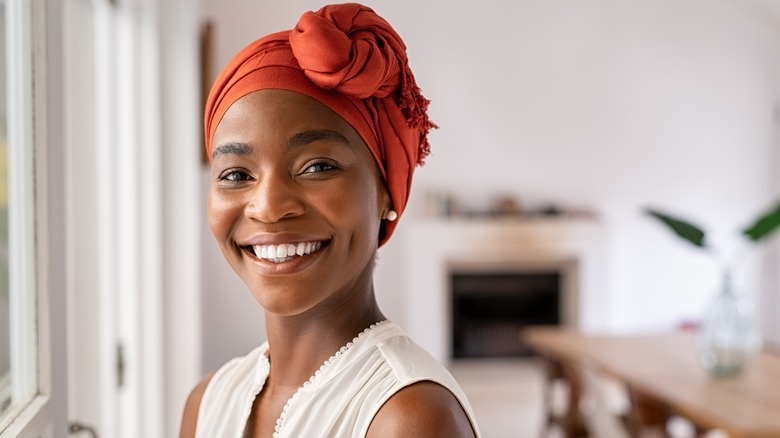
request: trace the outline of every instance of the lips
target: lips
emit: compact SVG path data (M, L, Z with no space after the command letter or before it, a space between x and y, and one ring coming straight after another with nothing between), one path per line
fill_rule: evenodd
M328 244L330 241L308 241L306 242L295 242L275 244L253 245L244 247L247 251L251 253L256 257L274 263L283 263L294 259L312 254L318 251Z

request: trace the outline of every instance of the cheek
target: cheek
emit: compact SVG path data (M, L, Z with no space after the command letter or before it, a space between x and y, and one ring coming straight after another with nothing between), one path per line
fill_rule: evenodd
M240 211L234 204L210 191L207 200L207 218L212 234L221 242L230 233L231 227Z
M356 202L354 215L357 219L358 215L368 237L372 242L376 243L381 224L382 206L382 192L383 186L381 182L377 182L375 175L369 175L360 182L360 200Z
M351 178L336 187L331 187L327 190L319 191L309 198L309 202L316 204L334 227L350 234L369 234L378 230L381 213L377 208L378 202L378 194L371 182L363 177L359 178Z

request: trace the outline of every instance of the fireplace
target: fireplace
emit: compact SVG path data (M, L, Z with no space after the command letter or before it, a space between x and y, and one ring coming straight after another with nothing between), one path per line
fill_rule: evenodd
M519 335L524 328L531 325L557 325L562 323L562 306L563 272L558 269L535 271L514 270L473 272L465 271L453 271L450 276L451 316L451 351L454 359L471 358L520 357L532 354Z
M527 274L534 282L555 282L549 278L540 281L535 275L558 274L558 323L562 326L575 327L587 330L599 329L601 321L605 320L608 285L604 274L606 260L604 228L597 222L583 219L557 218L553 219L503 220L414 220L407 224L401 237L385 248L377 270L379 301L398 304L394 314L409 335L442 363L455 359L453 332L454 307L451 275ZM509 338L517 335L517 329L498 324L489 330L483 325L483 332L501 333L499 337ZM469 315L475 322L482 323L477 315ZM474 302L466 300L468 307Z

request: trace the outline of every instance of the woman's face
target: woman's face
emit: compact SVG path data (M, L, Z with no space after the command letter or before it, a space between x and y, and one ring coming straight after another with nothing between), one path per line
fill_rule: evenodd
M208 219L210 227L226 259L267 311L283 315L296 315L317 307L334 307L370 290L374 258L377 246L382 213L390 208L390 200L370 151L350 124L320 102L299 93L280 90L263 90L246 95L230 107L215 131L208 203Z

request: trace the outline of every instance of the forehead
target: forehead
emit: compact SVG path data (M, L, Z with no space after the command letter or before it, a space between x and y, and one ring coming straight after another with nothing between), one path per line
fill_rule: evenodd
M361 138L350 124L327 106L309 96L293 91L271 89L252 92L239 99L230 106L215 130L213 142L215 146L224 141L244 140L248 138L261 136L265 138L276 135L288 136L296 133L314 129L329 130L341 133L352 142L359 143L366 147Z

